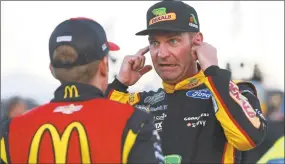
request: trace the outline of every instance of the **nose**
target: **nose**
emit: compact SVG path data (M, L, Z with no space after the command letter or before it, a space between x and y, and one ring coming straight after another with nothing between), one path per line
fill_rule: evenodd
M160 44L160 46L158 50L158 57L163 58L165 58L169 56L170 54L168 48L165 44Z

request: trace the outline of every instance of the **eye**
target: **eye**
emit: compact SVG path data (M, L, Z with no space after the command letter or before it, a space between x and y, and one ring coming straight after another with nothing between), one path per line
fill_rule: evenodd
M169 42L171 44L177 44L178 41L175 39L170 39Z
M159 45L159 42L155 41L151 41L149 42L151 46L155 46Z

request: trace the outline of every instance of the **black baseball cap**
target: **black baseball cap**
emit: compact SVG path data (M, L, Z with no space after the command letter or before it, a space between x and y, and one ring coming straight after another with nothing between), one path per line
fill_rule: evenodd
M54 68L68 68L81 65L84 65L96 60L101 60L104 56L108 54L109 51L116 51L120 49L119 46L112 42L108 42L104 28L100 24L93 20L88 18L80 17L72 18L64 21L57 26L52 33L50 37L49 44L49 52L50 56L51 64ZM77 52L78 56L77 60L73 63L66 63L58 62L53 60L53 54L55 49L61 45L68 45L74 48Z
M185 2L177 1L163 1L155 4L148 9L147 14L147 29L136 33L136 35L147 35L151 32L159 32L163 31L176 32L200 32L200 27L197 13L195 9L189 5L184 3Z

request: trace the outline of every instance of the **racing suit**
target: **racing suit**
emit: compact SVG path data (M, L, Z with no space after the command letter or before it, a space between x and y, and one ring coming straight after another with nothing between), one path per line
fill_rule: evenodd
M131 106L108 100L99 89L89 85L76 83L67 83L60 86L55 92L55 96L50 103L40 106L28 112L21 116L16 117L1 124L0 134L1 148L1 163L84 163L136 163L140 162L155 163L162 163L164 160L160 146L160 138L153 124L153 118L147 113L140 110L136 110Z
M125 86L116 79L109 85L108 92L109 99L128 104L133 105L140 109L154 114L155 125L160 134L162 145L162 150L165 155L165 162L170 163L240 163L242 151L250 150L261 143L267 131L266 121L262 115L260 105L255 88L251 83L242 82L237 84L231 81L231 73L227 70L221 69L217 66L212 66L205 70L205 72L201 71L195 75L184 80L175 85L176 86L163 83L163 89L159 89L155 91L135 93L127 93L127 87Z

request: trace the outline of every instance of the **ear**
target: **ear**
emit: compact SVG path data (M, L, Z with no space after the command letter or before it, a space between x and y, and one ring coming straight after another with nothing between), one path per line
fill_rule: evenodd
M55 73L54 75L54 70L50 62L49 67L49 68L53 77L56 78Z
M198 47L199 46L203 43L203 34L200 32L196 33L193 37L192 35L191 40L192 38L191 42L191 46L192 50L191 50L192 52L191 53L193 57L193 58L196 62L198 59L197 55L196 50Z
M106 55L100 62L98 68L98 70L101 76L105 77L108 76L108 58Z
M50 62L49 67L50 71L52 71L52 66Z
M192 38L192 44L197 45L199 45L203 43L203 34L200 32L196 33Z

